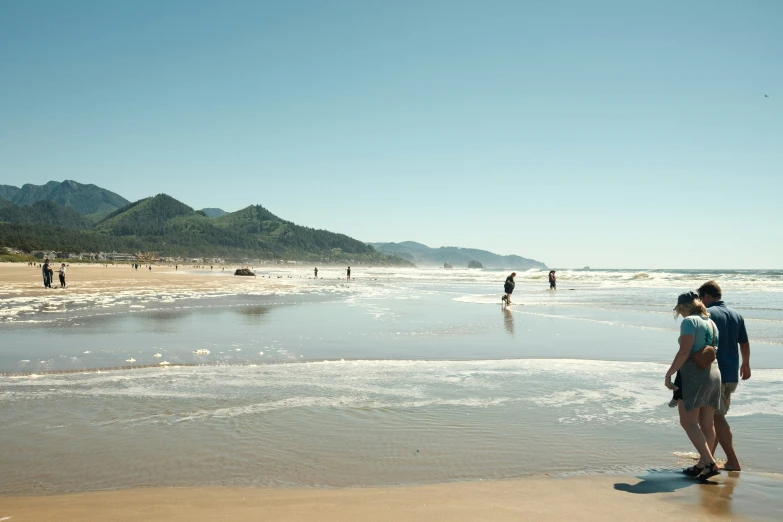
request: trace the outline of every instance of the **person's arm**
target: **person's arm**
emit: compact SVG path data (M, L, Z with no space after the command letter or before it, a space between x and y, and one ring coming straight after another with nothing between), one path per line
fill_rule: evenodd
M740 375L743 380L747 380L751 377L750 358L750 346L749 342L745 342L740 344L740 349L742 360L740 371Z
M751 377L750 358L750 347L749 340L745 326L744 319L742 319L740 323L740 327L738 339L742 361L740 372L741 380L747 380Z
M665 383L666 387L673 390L674 388L671 382L671 377L682 367L689 357L695 340L695 335L691 334L684 335L681 335L679 339L679 349L669 369L666 374Z

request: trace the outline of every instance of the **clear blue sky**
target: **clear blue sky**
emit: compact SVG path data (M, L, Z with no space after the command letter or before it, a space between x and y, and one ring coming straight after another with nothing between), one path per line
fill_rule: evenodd
M67 179L98 184L132 200L164 192L196 208L219 207L232 211L256 203L293 222L345 233L365 241L419 241L427 244L468 246L536 258L556 267L783 267L783 1L578 1L440 2L424 1L98 1L0 2L0 183L17 185Z

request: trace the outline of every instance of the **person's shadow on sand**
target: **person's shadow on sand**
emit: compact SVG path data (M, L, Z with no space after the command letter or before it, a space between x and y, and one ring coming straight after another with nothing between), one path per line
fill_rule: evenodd
M639 494L670 493L691 486L701 484L693 478L677 472L667 471L650 471L647 476L639 477L641 481L635 484L619 483L614 483L614 489L630 493ZM707 485L715 483L707 482Z

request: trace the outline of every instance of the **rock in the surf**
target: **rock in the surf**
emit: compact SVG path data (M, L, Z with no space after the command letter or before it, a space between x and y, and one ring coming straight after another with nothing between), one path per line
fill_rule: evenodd
M249 269L246 268L236 269L234 276L255 276L256 274Z
M475 260L471 260L468 265L468 268L483 268L483 266L479 261Z

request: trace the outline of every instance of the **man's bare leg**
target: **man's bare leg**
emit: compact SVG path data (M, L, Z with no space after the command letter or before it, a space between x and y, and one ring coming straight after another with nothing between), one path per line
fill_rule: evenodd
M723 468L728 471L741 471L741 466L733 446L733 435L730 426L727 421L725 415L714 414L714 423L716 435L716 439L713 446L713 455L719 443L728 458Z

